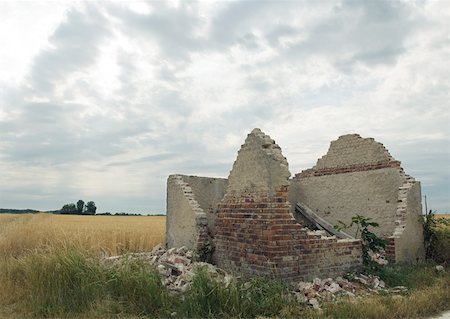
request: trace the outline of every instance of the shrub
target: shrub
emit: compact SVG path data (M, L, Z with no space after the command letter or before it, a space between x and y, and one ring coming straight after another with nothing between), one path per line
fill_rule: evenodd
M430 210L426 215L422 217L424 239L426 258L430 260L433 260L438 263L450 264L450 227L447 227L450 225L450 221L444 218L437 218L435 214Z
M213 257L215 249L214 241L210 240L198 246L197 251L196 258L200 261L209 263L213 264Z

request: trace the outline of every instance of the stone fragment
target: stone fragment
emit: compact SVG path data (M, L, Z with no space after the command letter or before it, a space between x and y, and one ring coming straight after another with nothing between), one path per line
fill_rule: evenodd
M336 293L341 290L341 287L336 283L335 282L331 283L329 286L328 285L325 289L331 293L333 294Z
M374 280L372 282L372 287L374 288L378 288L380 285L380 280L378 278L374 278Z
M435 267L436 271L441 272L445 271L444 270L444 267L442 265L438 265Z
M176 253L183 256L188 250L186 246L183 246L179 248L176 251Z
M306 291L311 289L313 285L312 283L308 282L302 282L302 281L297 283L297 287L298 291Z
M308 303L313 306L313 308L317 310L320 309L319 302L318 303L317 299L313 298L309 300Z
M170 248L167 252L168 255L170 255L174 253L175 253L177 248L173 247L174 248Z
M316 297L317 293L314 291L308 291L306 295L308 299L312 299Z
M391 288L388 290L392 293L403 293L408 292L408 288L404 286L396 286Z
M305 295L304 293L300 292L294 292L295 297L297 302L302 303L304 303L308 301L308 299Z

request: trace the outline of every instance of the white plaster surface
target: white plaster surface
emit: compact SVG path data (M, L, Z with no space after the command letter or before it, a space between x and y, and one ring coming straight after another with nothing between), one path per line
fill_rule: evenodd
M204 214L203 211L195 200L192 195L192 191L184 181L180 175L170 175L167 182L167 206L166 229L166 244L168 248L185 246L190 249L194 249L197 237L196 218L198 214Z
M385 168L383 169L341 174L301 178L297 180L292 180L289 192L289 201L293 204L297 202L302 202L320 216L329 222L333 225L337 225L339 220L349 224L353 216L357 214L372 218L381 225L373 231L379 235L391 235L395 228L396 215L398 195L398 188L403 184L403 180L397 168ZM351 235L355 235L355 229L345 231Z

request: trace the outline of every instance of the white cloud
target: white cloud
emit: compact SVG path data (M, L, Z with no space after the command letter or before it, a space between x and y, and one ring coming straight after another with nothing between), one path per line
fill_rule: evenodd
M171 173L227 176L240 145L252 127L260 127L278 142L289 162L292 174L311 166L326 152L330 141L342 134L355 132L373 137L388 146L392 154L402 161L407 171L422 181L423 190L436 208L450 211L450 173L447 168L450 157L450 78L449 15L448 4L442 1L406 2L379 1L367 2L341 0L333 2L179 2L158 2L58 3L54 10L49 10L46 2L27 7L9 2L1 4L0 53L0 106L0 168L3 173L0 182L0 206L54 209L79 198L96 201L101 211L162 212L165 208L165 179Z

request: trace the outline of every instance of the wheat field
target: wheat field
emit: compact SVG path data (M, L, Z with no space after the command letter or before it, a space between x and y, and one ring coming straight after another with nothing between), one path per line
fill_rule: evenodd
M95 216L57 215L41 213L20 215L6 214L0 214L0 255L17 257L33 250L44 250L55 251L67 248L77 248L93 253L99 253L107 255L115 255L130 252L149 251L158 243L165 244L165 216Z

